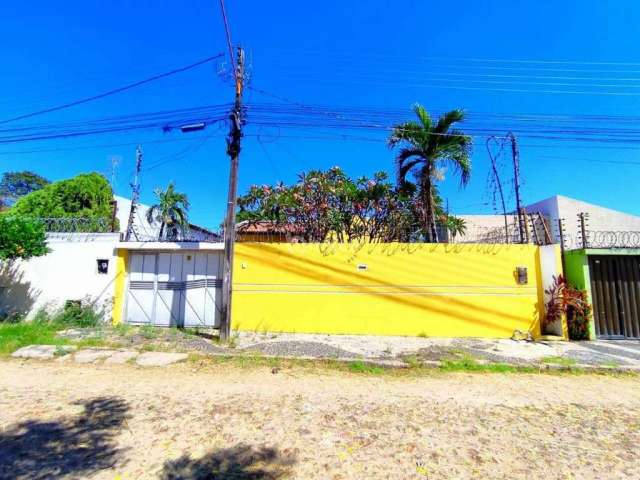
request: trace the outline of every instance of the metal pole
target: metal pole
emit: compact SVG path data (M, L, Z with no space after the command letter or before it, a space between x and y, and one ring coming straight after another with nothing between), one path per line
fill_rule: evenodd
M518 218L520 233L520 237L521 243L525 243L524 228L527 227L523 224L526 220L522 218L522 209L520 195L520 183L519 176L520 178L519 161L519 153L516 136L511 131L507 134L511 138L512 155L514 170L514 185L516 201L516 210L518 213Z
M220 339L225 341L230 337L231 329L231 312L233 269L233 258L234 254L238 172L242 133L242 99L244 76L244 50L238 46L237 65L235 75L236 91L234 107L230 115L230 131L227 143L227 152L230 158L230 170L226 216L224 224L224 246L222 303L220 329Z
M578 214L579 219L582 238L582 245L583 249L589 248L588 247L587 237L586 234L585 218L585 214L586 213L582 212Z
M565 247L565 241L564 236L563 219L559 217L558 222L558 230L560 239L561 257L563 272L563 276L566 275L566 270Z

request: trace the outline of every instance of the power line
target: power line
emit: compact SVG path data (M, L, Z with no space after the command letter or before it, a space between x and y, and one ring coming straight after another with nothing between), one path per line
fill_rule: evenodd
M294 73L295 79L300 80L309 79L319 83L361 85L412 88L431 88L490 92L509 93L530 93L560 95L583 95L632 97L636 97L640 96L640 92L623 92L601 91L550 89L503 88L495 87L479 87L433 83L409 83L400 81L394 82L369 81L353 80L338 80L331 78L319 78L316 76L305 76Z
M236 74L236 70L233 52L230 30L226 13L225 5L224 4L224 0L220 0L221 13L223 21L225 31L225 35L227 43L230 62L235 76Z
M535 59L530 58L508 59L469 57L414 56L404 56L393 53L371 52L358 52L357 55L353 52L347 50L333 51L305 51L294 49L281 49L281 51L289 54L296 53L301 55L308 54L312 55L321 53L325 54L329 53L334 57L340 55L350 57L357 56L358 58L367 57L402 60L406 59L411 60L438 61L478 63L501 64L515 64L550 65L598 66L640 66L638 62L589 61L571 60Z
M56 106L21 115L0 121L0 124L3 124L61 110L110 96L154 81L163 78L192 69L199 66L221 57L224 54L218 54L198 61L189 65L166 72L120 87L95 95Z

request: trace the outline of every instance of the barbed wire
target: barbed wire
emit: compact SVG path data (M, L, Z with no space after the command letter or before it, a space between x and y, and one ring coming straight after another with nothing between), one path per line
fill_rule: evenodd
M35 220L43 224L46 232L55 233L107 233L112 231L112 223L111 219L105 218L89 218L67 217L61 218L36 218Z

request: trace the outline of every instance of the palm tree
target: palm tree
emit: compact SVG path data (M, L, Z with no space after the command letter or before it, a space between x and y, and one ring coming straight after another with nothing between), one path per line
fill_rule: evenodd
M443 222L452 240L454 240L458 235L463 236L466 234L467 228L465 220L461 218L450 215L445 215L444 222Z
M174 239L178 236L178 232L184 232L188 225L187 214L190 205L186 194L176 191L173 182L170 182L165 191L158 187L153 191L159 202L150 207L146 214L146 218L149 223L157 222L160 223L159 239Z
M396 158L398 188L405 189L408 183L407 175L412 172L418 184L418 192L422 199L423 207L423 227L428 242L438 242L435 217L434 190L441 166L450 165L459 173L462 187L466 186L470 178L471 170L470 154L472 143L471 137L451 127L464 119L464 111L456 109L442 115L435 124L426 110L417 103L413 108L418 120L405 122L394 127L388 142L390 147L403 146Z

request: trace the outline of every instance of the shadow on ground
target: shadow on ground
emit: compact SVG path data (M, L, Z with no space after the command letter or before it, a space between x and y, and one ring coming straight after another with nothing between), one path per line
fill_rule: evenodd
M217 480L221 479L238 480L276 480L289 475L291 468L296 461L295 456L288 454L284 454L274 448L255 448L248 445L240 444L230 448L213 451L198 459L193 459L187 455L165 463L163 471L159 477L163 480Z
M26 421L10 426L0 434L0 478L25 479L42 479L57 478L68 475L82 477L97 471L114 467L121 459L123 451L117 448L115 440L127 418L129 408L126 402L118 397L99 397L91 400L74 403L85 407L83 413L75 417L64 417L55 421Z

